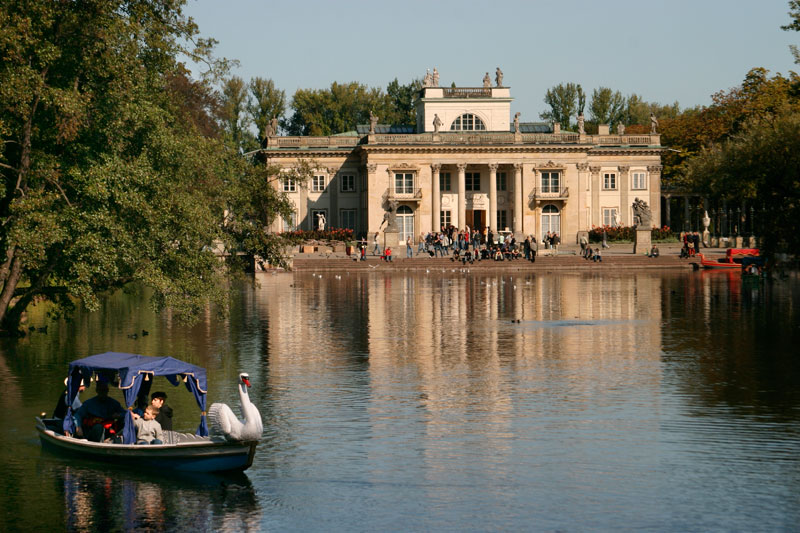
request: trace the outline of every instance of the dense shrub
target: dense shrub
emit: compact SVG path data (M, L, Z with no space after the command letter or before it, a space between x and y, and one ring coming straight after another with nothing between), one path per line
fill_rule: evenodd
M336 228L332 228L324 230L297 230L280 234L293 243L299 243L312 240L325 241L352 241L354 233L352 229Z
M593 226L589 233L589 242L596 243L602 242L603 238L603 232L606 232L608 242L621 241L633 241L635 236L635 228L632 226ZM671 229L667 225L660 228L653 228L651 231L651 239L654 241L662 241L675 240L676 238Z

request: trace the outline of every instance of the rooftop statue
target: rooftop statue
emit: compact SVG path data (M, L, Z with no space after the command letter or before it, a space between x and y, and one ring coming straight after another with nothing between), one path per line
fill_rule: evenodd
M624 135L625 131L625 125L621 122L617 124L617 131L618 135Z
M491 80L487 71L483 79L483 86L484 88L488 88L491 87Z
M439 133L439 129L443 124L441 120L438 116L438 114L435 114L433 119L434 133Z
M503 81L503 74L502 70L498 67L497 66L496 73L496 86L498 87L502 87Z
M430 69L426 69L426 74L423 80L423 87L432 87L433 85L433 77L430 72Z
M370 119L369 132L370 134L374 134L378 121L378 116L374 115L374 114L371 110L370 113Z
M650 118L651 125L651 129L650 134L655 134L657 133L657 129L659 124L657 119L655 115L651 111Z
M437 67L434 67L432 77L432 86L435 87L439 87L439 74L436 68Z
M585 121L583 113L580 113L577 118L578 132L581 136L585 134Z
M517 112L514 117L514 122L513 120L515 134L516 133L520 133L519 116L520 118L521 113Z

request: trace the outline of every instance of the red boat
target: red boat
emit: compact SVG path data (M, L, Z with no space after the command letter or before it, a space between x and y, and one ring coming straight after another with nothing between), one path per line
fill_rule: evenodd
M699 255L702 267L709 269L735 269L742 270L742 257L756 257L760 254L759 249L732 249L727 250L726 257L715 260L707 259L701 252Z

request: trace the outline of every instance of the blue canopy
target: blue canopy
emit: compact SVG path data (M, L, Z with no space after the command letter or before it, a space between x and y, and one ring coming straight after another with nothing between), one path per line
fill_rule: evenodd
M127 444L135 442L136 436L132 414L133 408L143 381L155 376L164 376L172 384L177 386L184 381L188 390L192 392L201 410L201 421L196 433L200 436L208 436L206 409L207 377L205 369L170 357L152 357L134 354L111 352L106 352L74 361L69 364L67 405L70 406L77 395L81 382L89 383L90 378L95 374L115 374L119 376L119 388L123 390L127 409L123 434L123 442ZM64 432L74 433L75 430L71 407L69 407L63 423Z

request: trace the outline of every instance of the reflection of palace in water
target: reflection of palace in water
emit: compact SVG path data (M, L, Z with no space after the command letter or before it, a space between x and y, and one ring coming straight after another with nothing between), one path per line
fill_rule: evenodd
M569 275L486 276L450 271L418 275L346 274L266 276L256 297L269 324L270 380L286 410L302 408L309 392L296 390L302 374L335 375L330 387L368 387L365 409L373 424L393 424L385 418L409 397L396 389L406 383L417 387L414 409L424 409L426 422L420 430L430 442L447 433L467 431L465 422L449 418L455 413L477 412L494 430L481 436L481 445L495 455L503 453L515 410L531 408L528 402L543 390L561 390L565 396L591 402L601 386L638 387L658 391L660 366L655 364L646 376L631 373L631 359L660 358L662 278L657 275ZM353 364L368 376L366 383L352 384ZM335 390L313 390L314 395L329 395L334 402ZM530 397L519 396L519 390L530 386ZM427 453L435 453L435 445L424 447ZM537 390L537 381L548 382Z

